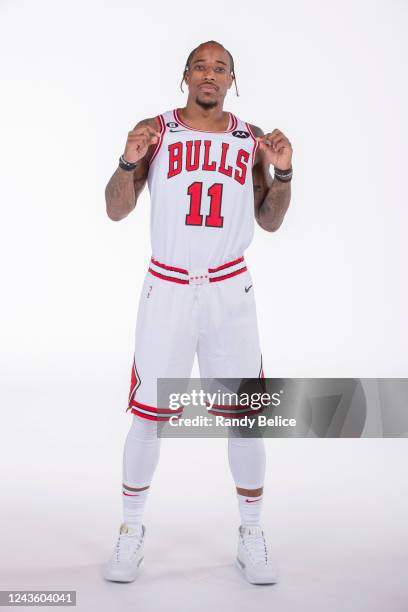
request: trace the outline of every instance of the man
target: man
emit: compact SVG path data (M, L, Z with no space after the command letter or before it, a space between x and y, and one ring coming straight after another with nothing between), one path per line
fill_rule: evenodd
M157 429L175 413L166 406L157 405L157 378L189 378L196 351L202 378L263 378L263 373L252 280L242 255L252 239L255 218L263 229L272 233L280 227L290 202L292 170L292 147L285 135L277 129L264 135L262 130L223 110L224 99L235 78L234 62L230 53L220 43L209 41L200 45L189 54L183 76L189 90L186 106L140 122L130 132L117 169L106 187L107 214L113 221L121 220L132 211L147 181L150 190L152 256L141 294L136 328L135 349L128 408L134 416L125 444L123 459L123 503L124 517L115 549L105 569L105 579L126 582L134 580L142 561L146 528L142 523L143 510L159 456L160 442ZM237 565L248 581L255 584L277 582L277 576L268 556L260 519L265 469L264 439L237 437L231 432L228 439L228 457L237 492L241 524L239 528ZM236 407L217 406L223 415L236 415ZM274 167L274 180L269 173L271 163Z

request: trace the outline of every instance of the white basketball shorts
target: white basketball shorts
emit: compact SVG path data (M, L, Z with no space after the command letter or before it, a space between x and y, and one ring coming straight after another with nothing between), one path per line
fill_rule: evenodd
M197 354L201 378L264 378L259 340L253 282L242 256L217 268L190 271L166 265L152 258L141 292L136 326L135 347L127 412L152 420L164 421L177 414L181 414L182 408L176 410L157 405L157 378L190 378L195 354ZM221 413L236 416L235 407L231 407ZM217 414L215 407L212 413Z

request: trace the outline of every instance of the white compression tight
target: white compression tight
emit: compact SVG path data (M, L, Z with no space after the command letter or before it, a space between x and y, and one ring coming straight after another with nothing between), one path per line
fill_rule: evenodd
M262 438L241 437L233 428L229 428L228 449L228 458L231 472L234 480L237 487L250 490L257 489L263 487L265 474L266 458L264 439Z
M136 488L142 488L150 485L159 460L160 452L160 444L161 440L158 436L158 432L161 425L160 423L146 419L133 415L132 423L126 438L123 455L123 484Z
M152 479L159 460L161 440L157 433L162 424L149 420L134 415L125 443L123 455L123 486L122 490L123 520L129 526L136 529L141 527L146 504Z
M133 415L132 423L125 442L123 457L123 484L136 488L142 488L150 485L159 460L161 439L157 436L163 424ZM263 438L249 438L241 437L234 429L230 428L228 442L228 459L232 475L237 487L248 489L256 489L263 486L265 473L265 450Z

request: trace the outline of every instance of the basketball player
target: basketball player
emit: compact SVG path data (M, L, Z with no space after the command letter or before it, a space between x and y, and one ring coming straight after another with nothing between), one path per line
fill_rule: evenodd
M152 255L140 297L128 408L133 416L123 453L123 520L116 545L103 575L107 580L129 582L135 579L142 561L146 528L141 521L160 450L160 426L181 411L157 404L157 378L189 378L196 352L202 378L249 378L264 377L251 275L242 256L252 239L255 219L264 230L274 232L280 227L291 200L292 148L286 136L277 128L264 135L262 130L223 110L224 99L235 78L233 57L220 43L210 41L200 45L190 53L182 76L189 90L186 106L141 121L128 134L126 145L118 167L106 187L107 215L118 222L134 209L139 196L147 181L151 199L151 233ZM240 518L237 565L247 580L255 584L277 582L277 576L270 560L260 520L265 470L265 451L263 438L242 438L231 432L228 439L228 458L236 488ZM249 409L216 405L212 413L236 416ZM274 168L274 179L270 174L271 164Z

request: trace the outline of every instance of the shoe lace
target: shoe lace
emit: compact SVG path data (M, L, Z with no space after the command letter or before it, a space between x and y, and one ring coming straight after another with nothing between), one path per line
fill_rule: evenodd
M125 534L121 534L118 538L115 550L115 557L117 562L121 562L130 560L135 553L140 547L143 539L142 534L132 535Z
M254 564L262 564L266 565L268 562L268 557L266 544L265 539L263 535L246 534L243 538L245 547L252 560Z

